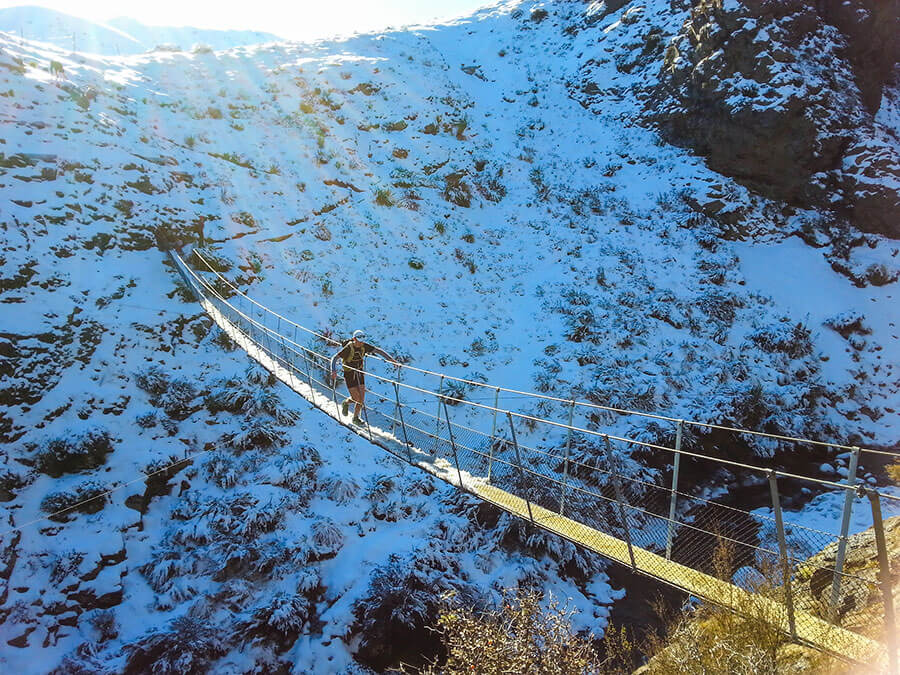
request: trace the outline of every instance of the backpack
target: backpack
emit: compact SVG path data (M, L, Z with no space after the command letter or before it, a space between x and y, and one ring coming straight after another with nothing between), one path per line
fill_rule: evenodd
M366 352L366 346L363 342L357 346L351 338L342 343L341 351L349 346L351 352L343 360L345 367L349 363L351 367L361 368L365 360Z

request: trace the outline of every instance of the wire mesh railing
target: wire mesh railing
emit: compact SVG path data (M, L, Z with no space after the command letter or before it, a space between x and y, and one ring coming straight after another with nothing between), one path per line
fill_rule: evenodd
M864 663L876 652L895 665L896 653L891 577L888 563L864 566L847 564L848 528L856 494L868 494L876 531L883 533L880 498L894 498L854 484L859 449L852 447L852 470L845 484L689 452L681 447L685 421L655 416L676 426L672 447L580 427L579 403L535 395L567 412L563 421L499 407L501 392L512 392L524 402L533 395L477 383L492 395L485 401L466 400L452 383L467 381L403 365L384 372L366 372L366 400L359 425L347 423L325 349L334 350L336 342L267 309L238 290L211 267L212 280L197 272L172 251L171 258L186 285L218 325L250 355L315 406L389 452L536 524L695 595L771 623L795 640ZM844 496L844 511L829 533L786 519L778 489L788 480L809 483L821 492L834 491ZM758 508L742 508L678 480L685 463L695 475L715 475L716 470L739 470ZM634 460L628 451L639 446L643 461ZM888 642L887 653L877 642Z

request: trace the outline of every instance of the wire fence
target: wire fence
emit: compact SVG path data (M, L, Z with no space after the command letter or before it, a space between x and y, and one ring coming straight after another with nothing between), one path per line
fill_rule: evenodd
M671 446L618 436L582 426L596 406L478 384L491 394L478 401L462 398L458 383L466 381L408 366L384 366L380 372L366 372L366 399L358 425L342 412L343 399L329 370L335 341L276 314L237 290L207 262L212 277L196 272L172 251L171 258L183 280L216 323L248 353L316 407L385 450L546 529L690 593L775 626L796 641L863 663L878 659L896 669L893 593L881 513L881 498L894 498L856 485L856 466L861 448L851 448L851 470L845 484L689 452L681 447L687 421L654 416L675 426ZM813 484L819 492L835 492L845 508L825 532L787 519L779 491L796 484ZM847 557L848 532L856 495L869 496L879 564L863 564ZM687 468L694 475L715 476L717 472L738 470L752 508L742 508L678 479ZM562 416L562 421L498 406L502 395L513 395L521 403L535 397Z

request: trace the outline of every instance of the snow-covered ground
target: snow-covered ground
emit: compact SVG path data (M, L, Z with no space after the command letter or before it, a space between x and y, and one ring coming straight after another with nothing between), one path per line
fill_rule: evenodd
M331 42L266 44L212 53L169 52L119 58L75 55L0 35L0 226L2 230L2 490L8 491L3 529L0 567L9 573L0 609L0 663L10 672L48 671L68 656L102 669L140 668L142 656L231 673L289 663L296 672L338 672L356 667L352 655L392 612L378 603L392 588L411 599L392 618L413 625L441 590L484 595L518 583L536 583L580 608L579 626L601 633L614 598L599 559L525 530L505 516L486 525L476 503L347 433L248 366L246 354L227 350L199 306L176 294L176 276L154 237L194 239L198 230L242 289L288 317L339 337L362 326L374 342L422 368L503 385L703 421L718 421L847 443L897 447L897 282L857 287L826 263L825 252L792 236L816 222L816 215L768 202L722 177L639 122L636 80L609 61L596 63L595 79L610 87L600 114L573 101L570 86L591 54L621 49L671 10L668 2L649 2L641 15L615 12L586 30L582 5L509 2L444 25ZM134 480L149 467L202 451L139 513L144 480L113 493L101 511L29 524L72 496ZM882 267L888 280L897 269L897 242L867 234L858 238L848 262L860 276ZM712 195L741 217L742 241L690 207ZM582 422L649 440L670 432L624 417ZM51 443L99 428L108 433L110 452L74 449ZM217 411L208 400L247 388L247 396ZM176 650L178 632L191 634L195 662ZM79 470L58 472L51 453L61 453ZM50 59L65 64L59 83L49 72ZM838 474L840 463L824 452L822 462Z

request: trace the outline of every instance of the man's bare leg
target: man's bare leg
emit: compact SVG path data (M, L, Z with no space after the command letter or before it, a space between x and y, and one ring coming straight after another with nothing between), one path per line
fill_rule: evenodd
M364 404L365 392L365 388L362 384L358 386L348 389L351 399L355 402L354 413L354 418L359 418L360 412Z

